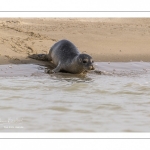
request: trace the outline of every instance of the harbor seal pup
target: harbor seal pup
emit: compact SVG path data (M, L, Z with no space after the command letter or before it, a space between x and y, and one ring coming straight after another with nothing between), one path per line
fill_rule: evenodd
M32 58L40 60L48 61L52 61L56 68L53 69L52 72L55 73L62 71L68 72L69 73L78 74L86 72L90 70L94 70L92 57L87 54L81 54L77 48L74 44L67 40L61 40L56 43L50 48L49 54L35 54L28 56L31 58Z

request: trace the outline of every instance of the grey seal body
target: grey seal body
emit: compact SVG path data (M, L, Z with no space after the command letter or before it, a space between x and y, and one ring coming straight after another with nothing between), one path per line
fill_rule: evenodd
M42 58L46 59L53 62L53 64L57 67L55 68L51 71L57 73L55 72L63 71L71 73L78 74L89 71L90 70L94 70L92 57L87 54L81 54L74 44L67 40L60 40L52 46L50 50L48 55L46 57L44 54L40 54L43 55ZM32 56L31 58L33 58Z

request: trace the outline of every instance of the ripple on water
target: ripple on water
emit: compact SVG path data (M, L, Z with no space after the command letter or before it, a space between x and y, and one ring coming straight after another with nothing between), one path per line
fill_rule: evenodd
M62 107L58 106L60 107L56 106L52 106L54 107L48 107L48 109L57 111L66 112L70 111L72 110L64 107Z

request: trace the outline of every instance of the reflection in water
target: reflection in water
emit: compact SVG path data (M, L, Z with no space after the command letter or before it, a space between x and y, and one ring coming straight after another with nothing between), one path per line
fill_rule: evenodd
M131 132L149 131L150 113L150 84L149 80L150 76L150 63L135 63L97 63L97 70L102 70L101 75L96 72L91 72L85 75L76 75L67 73L47 74L44 71L46 66L30 65L13 65L10 67L7 65L0 66L1 71L0 76L0 131L3 132L7 131L12 132L26 132L71 132L114 132L118 131Z
M81 82L91 82L92 80L92 78L87 76L86 74L82 75L78 75L66 73L58 73L56 74L50 74L50 77L54 80L64 81L71 82L78 82L76 83Z

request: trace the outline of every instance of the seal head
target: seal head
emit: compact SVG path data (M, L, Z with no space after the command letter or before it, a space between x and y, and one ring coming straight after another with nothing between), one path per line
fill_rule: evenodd
M82 65L83 71L87 71L94 70L93 63L95 62L91 59L93 58L87 54L79 54L78 57L78 62L80 65L81 67Z

